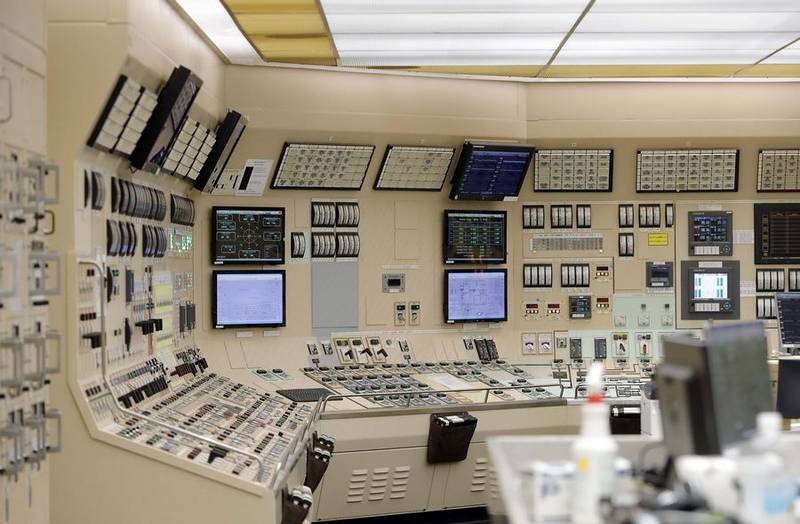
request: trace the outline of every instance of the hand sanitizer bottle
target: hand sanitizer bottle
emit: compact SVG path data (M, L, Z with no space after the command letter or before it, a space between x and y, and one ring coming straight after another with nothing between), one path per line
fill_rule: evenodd
M603 524L603 519L600 513L600 504L603 499L610 497L615 483L615 461L617 454L617 444L610 434L609 409L603 398L603 365L596 361L592 366L587 378L588 392L587 402L582 406L581 434L573 443L572 454L575 465L575 473L572 492L571 517L573 524Z

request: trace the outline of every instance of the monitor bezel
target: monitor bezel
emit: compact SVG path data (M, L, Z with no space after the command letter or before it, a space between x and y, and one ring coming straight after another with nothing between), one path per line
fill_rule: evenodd
M287 312L286 291L287 286L286 271L282 269L272 269L270 270L216 270L212 271L212 326L214 330L221 329L253 328L262 327L286 327ZM282 286L282 309L283 313L281 322L277 323L270 322L266 323L232 324L218 324L218 305L217 301L218 287L218 276L223 274L280 274Z
M483 322L490 323L504 322L508 320L508 272L507 268L493 268L489 269L446 269L444 273L444 282L443 289L444 295L443 300L444 324L473 323ZM452 274L464 274L466 273L499 273L503 275L504 285L504 313L502 318L489 319L485 318L461 319L449 319L449 276Z
M286 212L285 208L281 207L245 206L213 206L211 209L211 223L210 236L211 236L210 251L211 264L214 266L233 265L280 265L285 264L286 254ZM217 214L221 210L263 211L280 211L282 215L281 228L281 256L280 260L269 261L262 259L255 259L247 261L237 260L217 260L216 255L217 243L216 236Z
M475 143L467 141L462 146L451 181L451 189L449 197L452 200L495 201L505 201L517 199L520 193L531 167L532 162L536 152L536 148L531 145L519 145ZM515 192L513 194L500 196L481 196L473 194L467 194L459 193L458 186L464 175L468 161L476 149L488 151L494 151L527 152L528 156L525 167L521 176Z
M781 299L786 298L793 300L797 299L800 300L800 292L784 292L784 293L775 293L776 321L779 337L779 342L781 349L787 348L792 350L800 348L800 343L788 344L784 344L784 334L781 319L781 310L780 303Z
M443 220L442 253L443 261L446 265L476 264L480 265L484 264L488 265L503 264L507 263L508 255L508 234L507 230L508 226L508 214L506 210L473 210L445 209ZM464 213L480 215L502 215L503 223L503 256L502 260L483 260L477 259L473 260L457 259L452 259L448 258L447 250L448 244L448 227L451 214Z

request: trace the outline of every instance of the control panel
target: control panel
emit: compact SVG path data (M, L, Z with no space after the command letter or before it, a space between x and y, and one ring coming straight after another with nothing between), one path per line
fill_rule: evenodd
M733 213L729 211L696 211L689 213L689 223L690 229L689 244L690 254L694 256L730 256L733 252L732 245Z
M740 280L739 261L725 261L681 261L683 290L682 319L739 319L739 308Z

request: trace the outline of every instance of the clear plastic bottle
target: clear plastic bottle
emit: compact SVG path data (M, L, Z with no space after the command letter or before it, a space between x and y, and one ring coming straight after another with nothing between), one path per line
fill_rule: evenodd
M787 472L782 451L781 434L782 419L778 413L769 412L759 414L757 418L757 433L744 453L736 457L739 481L742 493L739 517L741 521L750 524L788 524L793 522L793 505L797 489L795 481Z
M610 434L609 409L603 398L603 368L601 363L594 362L587 377L588 393L587 401L582 407L581 435L573 443L572 454L575 465L575 473L572 492L571 519L574 524L602 524L603 519L600 513L600 502L611 495L615 482L615 461L617 454L617 444Z

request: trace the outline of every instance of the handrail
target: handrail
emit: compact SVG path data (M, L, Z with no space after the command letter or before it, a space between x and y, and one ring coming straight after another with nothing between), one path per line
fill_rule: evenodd
M437 393L474 393L481 392L485 393L484 398L482 402L472 404L488 404L489 392L499 390L513 390L526 389L534 387L559 387L561 390L558 398L563 398L563 394L564 388L562 384L540 385L525 384L523 385L499 386L438 390L427 389L421 390L402 391L396 394L406 396L406 407L411 407L410 402L413 395L425 394L429 395ZM322 413L327 409L328 401L332 401L356 398L364 398L384 395L387 393L383 393L369 392L371 393L347 394L336 394L328 396L322 399ZM443 407L451 407L455 405L444 405ZM458 403L463 406L469 404Z
M604 383L603 387L609 388L613 387L615 390L620 386L641 386L645 384L645 382L613 382L609 383ZM574 399L579 399L578 394L580 390L584 390L588 388L588 384L584 383L574 385Z
M245 456L255 461L258 465L256 480L259 484L264 482L265 467L263 459L259 456L248 451L233 447L187 430L160 421L128 409L120 405L108 380L106 363L107 351L105 340L105 307L103 297L100 298L101 341L101 369L103 382L116 408L123 413L146 421L169 430L198 440L212 446ZM92 259L78 259L78 264L91 265L97 269L101 282L105 277L105 269L101 264Z
M287 456L287 460L283 463L279 463L276 467L270 488L276 492L276 487L281 485L286 481L294 466L300 458L305 450L309 441L313 438L314 433L314 429L322 414L322 407L326 398L320 398L316 402L311 414L307 420L302 434L297 439L294 450Z

